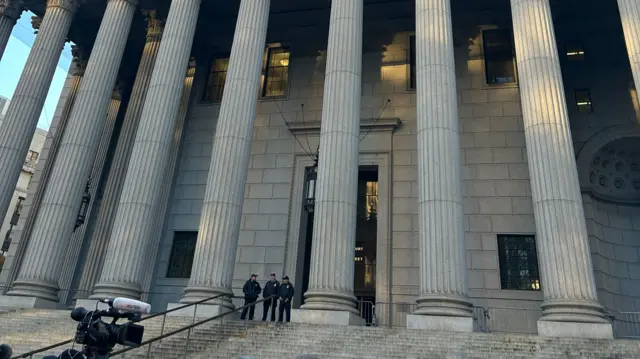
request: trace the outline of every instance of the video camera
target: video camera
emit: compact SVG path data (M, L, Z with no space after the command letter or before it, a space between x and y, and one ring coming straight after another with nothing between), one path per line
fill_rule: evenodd
M59 359L68 358L72 352L76 358L108 358L109 354L117 344L128 346L136 346L142 342L145 327L134 323L140 321L142 315L150 312L151 307L148 303L126 298L111 298L98 301L109 305L108 310L97 310L89 311L82 307L75 308L71 313L71 317L74 321L79 322L74 339L76 343L83 345L81 353L74 350L66 351L57 357ZM115 324L120 319L126 319L130 321L123 324ZM103 317L113 318L110 323L103 321Z

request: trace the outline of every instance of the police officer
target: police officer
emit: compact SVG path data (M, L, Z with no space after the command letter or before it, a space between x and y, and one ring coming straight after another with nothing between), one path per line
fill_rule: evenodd
M280 302L278 323L283 321L283 314L286 310L286 321L290 322L291 305L291 301L294 295L294 289L293 285L289 281L289 276L284 276L278 290L278 295Z
M250 278L243 287L243 292L245 297L244 308L241 315L241 320L245 320L248 310L249 314L249 320L254 320L255 305L251 305L250 307L245 307L252 303L255 303L261 292L261 287L257 280L257 274L252 274Z
M271 272L269 281L265 285L263 292L263 298L267 298L278 295L278 290L280 283L276 279L276 274ZM262 321L266 321L269 309L271 307L271 321L275 323L276 317L277 297L270 300L263 301L263 314Z

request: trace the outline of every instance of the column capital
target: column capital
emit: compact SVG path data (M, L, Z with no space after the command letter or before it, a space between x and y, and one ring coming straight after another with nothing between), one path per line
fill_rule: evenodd
M82 76L86 68L87 63L87 59L84 53L83 48L77 45L72 45L71 50L73 58L73 65L71 69L72 76Z
M189 61L187 72L187 77L194 77L196 68L196 59L193 57L191 57Z
M122 89L123 89L125 85L124 82L120 81L118 81L113 89L111 99L120 101L121 99Z
M12 20L16 21L20 16L23 10L23 6L22 1L18 0L0 0L0 16L5 16Z
M34 30L34 34L37 34L42 23L42 20L43 18L39 16L32 16L31 19L31 23Z
M47 8L51 8L55 7L59 8L73 12L75 12L80 4L80 0L47 0Z
M145 21L147 22L147 41L159 41L162 35L163 29L164 29L165 19L164 19L158 15L156 9L145 9L141 11L145 17Z

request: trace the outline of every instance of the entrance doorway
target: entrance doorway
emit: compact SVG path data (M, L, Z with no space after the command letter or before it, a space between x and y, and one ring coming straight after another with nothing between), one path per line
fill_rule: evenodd
M354 250L354 294L358 300L358 308L362 317L366 319L367 323L372 323L376 291L376 259L378 214L378 166L360 166L358 176L358 187L356 233L356 244ZM314 211L308 200L310 194L306 193L302 216L298 258L298 273L301 273L301 285L300 298L297 302L303 304L304 300L303 294L308 290L314 217ZM312 169L308 169L304 183L315 183L315 173ZM306 185L306 192L312 191L313 186Z

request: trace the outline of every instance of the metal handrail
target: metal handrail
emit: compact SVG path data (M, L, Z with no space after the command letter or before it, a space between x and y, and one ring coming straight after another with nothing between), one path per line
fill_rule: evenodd
M148 340L140 343L140 345L125 348L115 352L110 355L111 358L116 356L132 350L137 349L150 344L161 340L174 335L191 329L214 320L220 319L231 314L235 313L250 307L269 300L275 300L276 296L273 295L266 298L250 303L238 308L232 310L203 320L173 331Z
M161 315L165 315L172 312L203 303L211 300L219 298L227 294L218 294L218 295L203 299L196 302L190 303L158 313L154 314L144 317L137 321L135 321L136 323L144 321ZM15 356L10 358L13 359L26 358L39 353L67 344L74 342L74 338L68 340L54 344L48 346Z

